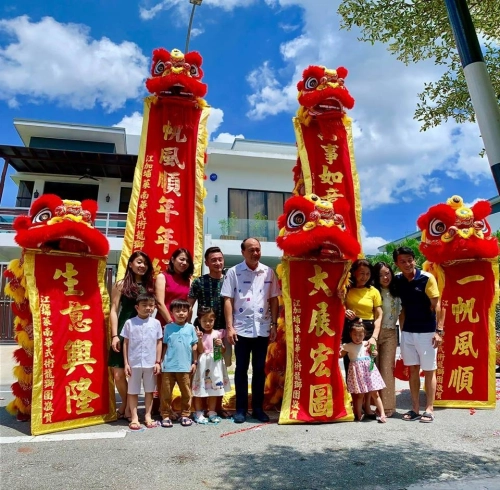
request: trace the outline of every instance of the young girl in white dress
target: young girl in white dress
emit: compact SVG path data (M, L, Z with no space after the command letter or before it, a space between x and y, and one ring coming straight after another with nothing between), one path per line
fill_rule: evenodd
M382 402L378 390L385 388L385 384L372 358L376 356L377 352L373 350L371 352L369 342L363 340L365 335L365 329L361 318L355 318L351 323L349 327L349 334L352 341L353 342L342 344L341 356L348 355L350 360L347 377L347 388L353 398L353 407L356 420L361 421L364 417L362 411L364 394L369 394L374 403L377 408L377 420L381 423L385 423L386 419Z
M198 311L198 319L204 333L198 338L198 351L199 355L197 369L194 375L192 385L192 393L196 411L194 417L195 422L202 424L213 423L219 423L221 420L216 411L217 398L222 396L231 389L226 367L223 356L225 349L222 338L225 338L226 330L214 330L215 318L215 313L211 308L201 307ZM208 419L204 416L203 409L203 398L207 398L208 414Z

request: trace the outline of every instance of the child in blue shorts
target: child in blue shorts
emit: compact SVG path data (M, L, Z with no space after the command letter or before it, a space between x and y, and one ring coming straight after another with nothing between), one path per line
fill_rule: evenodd
M162 373L161 404L162 427L172 427L171 419L173 415L171 403L173 390L176 382L181 393L181 414L180 423L184 428L193 424L190 418L191 396L191 376L195 373L198 362L198 351L197 347L198 337L194 326L187 321L191 305L185 300L177 299L171 302L169 309L174 321L166 325L164 330L161 369Z

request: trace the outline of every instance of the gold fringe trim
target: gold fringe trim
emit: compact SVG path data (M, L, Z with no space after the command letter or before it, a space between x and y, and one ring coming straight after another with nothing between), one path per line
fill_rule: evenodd
M25 350L28 352L33 353L34 351L34 340L30 340L28 335L26 332L22 331L21 332L17 332L15 335L15 340L18 344L20 346Z
M132 189L127 216L127 219L121 255L120 256L116 279L118 281L124 278L127 267L128 261L133 249L134 235L136 224L137 212L142 181L142 176L145 158L148 133L149 119L151 104L155 102L155 97L151 96L144 99L143 122L141 135L139 152L134 174Z
M203 261L203 221L204 207L203 200L206 196L206 190L204 187L205 163L205 155L208 144L208 138L207 123L210 112L210 107L205 103L202 109L199 122L197 136L196 158L195 177L195 191L194 214L194 241L193 248L194 276L197 277L201 275L201 269Z
M10 282L5 285L4 290L5 295L13 299L14 302L18 304L22 303L23 301L26 297L26 292L24 287L18 287L14 289L11 287L11 283Z
M32 385L32 381L33 377L32 373L26 373L24 370L23 366L18 365L14 367L12 371L14 375L19 381L22 384L30 386Z
M23 266L21 263L20 259L13 259L13 260L9 262L7 269L8 270L12 272L16 278L20 278L23 274Z
M352 131L352 119L345 114L342 119L344 126L346 130L350 161L350 166L354 190L356 225L357 223L357 237L359 244L362 244L361 237L362 213L362 207L360 193L360 184L354 154L354 145ZM360 258L364 257L362 250L358 257Z

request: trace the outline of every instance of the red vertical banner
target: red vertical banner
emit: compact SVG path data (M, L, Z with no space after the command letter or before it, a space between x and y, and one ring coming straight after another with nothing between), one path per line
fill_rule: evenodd
M322 131L321 125L314 119L308 126L302 124L298 118L294 118L294 124L299 156L304 180L305 194L314 193L322 199L332 202L334 206L336 201L344 201L349 212L343 216L347 227L360 243L361 208L359 182L354 159L351 126L351 120L345 116L341 118L332 118L329 122L329 136Z
M122 253L119 266L118 279L124 275L128 258L135 250L141 250L147 253L152 260L156 275L168 265L168 259L174 250L180 247L187 248L196 259L195 268L199 269L201 264L203 233L203 199L204 155L208 140L206 130L209 108L203 108L196 102L182 102L151 96L145 99L143 126L138 160L135 172Z
M107 366L107 355L110 343L108 326L109 298L104 280L106 264L105 258L64 253L43 254L28 250L24 255L27 286L33 319L34 351L32 412L31 417L31 430L34 435L93 425L116 419L113 379Z
M345 421L354 419L349 401L350 397L346 390L339 366L339 352L345 311L336 291L344 284L351 265L351 261L335 261L316 259L297 259L285 256L282 260L283 268L283 299L285 307L285 314L287 357L284 392L279 424L289 424L311 422L322 422Z
M441 294L441 305L445 312L445 336L437 356L438 365L437 374L436 406L475 408L496 408L495 391L495 309L498 291L498 260L477 260L460 260L437 266L438 282Z

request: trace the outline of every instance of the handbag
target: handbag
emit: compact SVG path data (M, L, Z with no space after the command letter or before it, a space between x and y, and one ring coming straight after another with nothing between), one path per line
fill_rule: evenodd
M408 366L405 366L402 358L398 358L395 363L394 372L393 370L394 377L400 380L405 381L409 381L410 377L410 371Z

